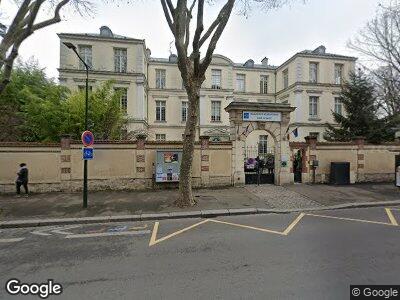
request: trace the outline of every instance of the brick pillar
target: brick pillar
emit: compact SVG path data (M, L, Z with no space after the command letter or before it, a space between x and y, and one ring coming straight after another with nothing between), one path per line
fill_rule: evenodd
M60 145L61 149L60 156L60 187L62 191L67 191L71 190L70 182L71 180L71 150L70 146L71 142L71 137L68 135L66 135L61 137L61 141Z
M200 136L201 150L201 154L200 152L201 158L201 185L204 186L209 186L210 182L209 169L209 159L210 155L209 146L209 136Z
M146 137L137 137L136 159L136 178L145 179L146 169L146 164L145 147Z
M304 178L304 182L312 183L313 181L313 169L311 165L313 160L318 160L317 155L316 149L317 141L317 137L313 136L306 136L305 139L308 147L307 148L306 154L308 174L307 178ZM315 178L318 173L317 171L318 169L318 166L315 170ZM317 178L316 181L317 183Z
M353 180L352 179L350 183L361 182L365 181L365 174L364 170L365 162L365 153L364 151L365 137L354 137L353 141L357 147L356 156L357 154L356 161L356 173Z

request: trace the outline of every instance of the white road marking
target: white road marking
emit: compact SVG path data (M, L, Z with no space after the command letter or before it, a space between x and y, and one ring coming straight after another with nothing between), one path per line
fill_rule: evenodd
M21 241L25 239L26 238L10 238L8 239L0 239L0 243L9 243Z
M67 232L63 230L67 230L81 227L81 225L72 225L70 226L66 226L59 229L63 229L61 230L52 230L53 233L56 233L66 235L70 235L73 233L69 232Z
M94 233L74 234L68 235L64 238L69 238L67 239L74 238L83 238L96 237L113 236L132 235L141 235L150 233L150 230L144 230L140 231L135 231L115 232L110 232Z
M69 226L55 226L49 227L45 229L35 231L31 232L33 234L43 236L49 236L53 235L49 232L51 232L65 235L69 235L73 233L64 231L65 230L81 227L81 225L71 225Z

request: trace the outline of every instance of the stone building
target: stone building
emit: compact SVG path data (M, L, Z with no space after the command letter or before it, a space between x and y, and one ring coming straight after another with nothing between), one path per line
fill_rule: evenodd
M200 113L199 123L197 128L198 136L209 135L212 141L229 141L229 115L224 109L232 102L287 103L296 108L290 115L290 126L288 132L291 141L304 141L304 137L311 135L322 141L327 122L333 124L332 112L345 113L338 97L343 80L347 79L350 71L354 70L356 58L348 56L327 53L324 45L312 50L305 50L297 53L278 66L270 65L266 57L256 64L251 58L244 63L236 63L222 55L214 55L201 90ZM149 140L158 140L177 141L182 140L187 112L187 97L177 65L177 57L172 53L169 58L154 58L143 40L121 36L113 33L108 27L102 26L99 34L90 34L60 33L60 62L59 75L60 83L74 90L84 88L85 72L77 57L63 42L74 43L80 54L91 67L89 84L92 89L103 81L112 79L115 83L115 88L122 89L121 106L130 118L128 131L143 129L149 132ZM273 142L264 131L253 130L246 140L246 144L268 149Z

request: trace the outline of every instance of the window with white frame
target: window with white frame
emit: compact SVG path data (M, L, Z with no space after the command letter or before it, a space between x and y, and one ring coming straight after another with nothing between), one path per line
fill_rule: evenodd
M309 79L311 83L317 83L318 81L318 63L314 62L310 62L309 65Z
M342 84L342 79L343 65L341 64L335 64L334 67L334 77L335 75L334 82L336 84Z
M114 68L115 72L124 73L128 72L127 71L127 49L125 48L114 48Z
M282 74L283 76L283 88L287 88L289 84L288 69L285 69Z
M212 69L211 71L212 75L212 84L211 88L214 89L221 89L221 80L222 74L221 70L216 69Z
M119 93L120 95L120 105L121 109L125 114L127 111L127 106L128 102L127 93L127 88L115 88L115 91Z
M267 94L268 92L268 76L266 75L261 75L260 78L260 93L263 94Z
M164 69L156 69L156 88L159 89L164 89L166 86L166 70Z
M187 118L188 108L188 102L186 101L182 101L181 112L181 120L182 122L186 122Z
M340 114L338 115L342 115L342 101L340 97L335 97L334 102L334 109L335 113Z
M268 153L268 145L267 140L268 136L266 135L260 135L259 137L258 150L258 154L264 155Z
M78 45L79 54L80 56L91 69L92 67L92 46L88 45ZM79 69L84 70L85 68L85 67L82 61L79 60Z
M246 78L245 74L238 74L237 73L236 78L237 91L241 92L245 92L245 82Z
M309 117L312 118L317 118L318 116L318 97L314 96L311 96L309 99Z
M166 134L156 134L156 141L166 141Z
M166 121L166 101L156 101L156 121Z
M220 122L221 120L221 102L219 101L211 101L211 122Z
M309 132L309 136L312 137L316 137L317 141L318 141L320 137L320 133L318 132Z

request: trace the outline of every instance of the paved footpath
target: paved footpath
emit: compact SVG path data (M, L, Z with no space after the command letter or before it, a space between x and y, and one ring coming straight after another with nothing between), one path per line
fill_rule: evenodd
M247 209L258 209L266 211L274 210L317 209L341 205L357 205L365 203L375 205L379 202L386 201L400 204L400 190L392 184L359 184L343 186L296 184L284 187L266 184L261 186L253 185L216 189L199 189L194 191L197 202L196 206L183 209L178 208L173 204L178 195L178 190L134 191L105 191L97 192L89 191L89 205L87 209L82 209L82 193L62 193L34 194L28 197L17 198L13 195L0 195L0 222L5 221L37 219L97 217L120 216L147 214L167 214L172 212L185 213L189 212L193 213L206 210Z
M31 299L7 295L4 289L5 283L9 278L17 278L24 282L43 282L50 278L61 284L64 290L62 295L51 299L303 299L349 299L349 284L399 284L400 246L400 207L374 207L370 208L303 213L230 216L207 219L189 219L118 223L75 225L11 229L3 229L0 233L0 299Z

